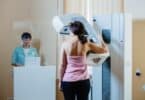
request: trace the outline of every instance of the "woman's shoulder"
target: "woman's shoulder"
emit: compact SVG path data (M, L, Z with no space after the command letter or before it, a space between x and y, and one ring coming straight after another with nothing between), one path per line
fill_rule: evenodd
M24 48L22 46L18 46L14 48L16 49L14 50L19 50Z
M36 50L38 49L32 46L30 49L32 50Z
M15 50L23 50L23 47L22 46L19 46L15 47ZM33 50L37 50L35 47L31 46L30 49Z
M24 49L20 46L16 46L13 50L14 53L18 52L22 52L23 50Z

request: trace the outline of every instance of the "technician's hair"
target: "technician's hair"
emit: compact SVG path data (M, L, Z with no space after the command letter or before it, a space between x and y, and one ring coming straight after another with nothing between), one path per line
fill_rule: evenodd
M24 39L32 39L31 33L27 32L23 32L21 36L22 41Z

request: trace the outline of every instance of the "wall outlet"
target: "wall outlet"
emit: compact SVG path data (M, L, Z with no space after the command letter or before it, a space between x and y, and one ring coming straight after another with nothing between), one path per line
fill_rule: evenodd
M141 72L140 68L137 68L136 71L136 76L141 76Z

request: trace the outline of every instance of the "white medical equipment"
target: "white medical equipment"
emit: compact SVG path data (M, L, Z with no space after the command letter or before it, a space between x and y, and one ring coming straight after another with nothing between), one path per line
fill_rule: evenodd
M101 45L101 41L100 40L98 36L97 38L97 35L101 35L101 33L97 32L85 18L85 17L82 16L77 14L66 14L68 15L59 16L55 16L53 19L52 23L54 28L55 28L56 32L58 32L61 36L61 34L64 35L69 35L69 31L70 31L68 27L69 23L73 22L74 21L78 21L82 22L87 32L86 36L89 37L87 38L100 45ZM91 53L93 54L89 54L87 58L88 58L87 61L89 65L95 65L102 64L109 55L109 53L99 54L95 54ZM97 60L98 58L98 62Z
M106 68L106 64L104 66L104 59L100 58L103 60L98 59L97 55L94 56L93 53L88 60L89 62L88 63L90 67L90 71L92 75L92 82L93 80L92 89L92 96L91 100L96 100L96 98L99 100L132 100L132 19L130 15L128 14L124 14L120 13L120 14L100 15L99 15L92 17L92 19L93 25L89 24L85 18L79 15L74 14L70 14L62 16L58 16L54 17L53 21L53 25L55 29L59 34L58 36L65 35L69 35L69 30L67 26L69 22L76 20L77 20L81 21L84 25L88 34L88 38L99 44L99 41L96 35L101 33L106 32L108 33L110 30L110 40L106 40L109 42L110 56L109 66L107 64L107 68L108 67L110 67L109 76L105 75L108 77L109 81L109 91L110 93L108 99L105 99L106 96L102 93L107 92L103 90L104 81L103 76L106 72L103 72L104 68ZM93 60L98 63L94 64ZM59 41L58 44L61 44L61 41ZM106 59L108 57L107 53L106 55ZM91 67L93 66L99 66L97 67Z

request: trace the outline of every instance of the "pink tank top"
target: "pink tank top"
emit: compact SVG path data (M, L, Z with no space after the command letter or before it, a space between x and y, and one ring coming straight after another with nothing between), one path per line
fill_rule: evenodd
M86 61L86 57L84 56L67 56L67 63L68 63L64 74L63 81L72 82L76 81L89 79L89 74L88 73Z

